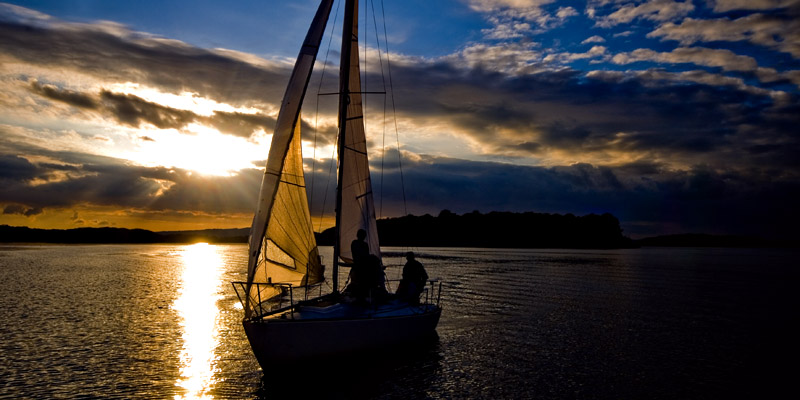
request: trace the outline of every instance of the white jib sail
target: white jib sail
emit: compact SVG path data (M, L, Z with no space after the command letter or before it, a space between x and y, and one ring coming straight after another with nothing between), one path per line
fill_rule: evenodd
M347 109L345 133L345 142L339 144L343 146L343 159L339 159L339 166L342 170L340 183L342 192L339 233L340 257L347 262L352 262L350 244L357 236L357 230L364 229L367 233L367 242L369 246L370 253L381 258L369 168L363 114L359 61L358 40L358 2L353 0L352 5L353 19L349 74L349 103Z
M319 7L300 51L286 90L276 124L261 186L258 204L250 234L246 310L246 317L250 317L260 302L276 295L279 291L267 285L256 285L252 283L290 283L298 285L315 283L322 280L322 272L312 228L304 184L300 134L300 110L319 47L332 6L332 0L323 0Z

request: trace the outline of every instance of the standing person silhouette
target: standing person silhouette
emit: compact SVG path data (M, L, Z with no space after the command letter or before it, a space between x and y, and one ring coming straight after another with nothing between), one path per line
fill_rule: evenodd
M351 242L351 247L352 259L354 264L361 264L365 263L369 255L369 245L365 242L366 236L366 231L363 229L359 229L357 232L357 238Z
M366 231L360 228L357 232L357 238L351 242L351 248L352 262L350 274L350 284L346 290L350 292L360 301L364 301L369 294L372 285L371 280L369 264L370 259L369 246L366 242Z

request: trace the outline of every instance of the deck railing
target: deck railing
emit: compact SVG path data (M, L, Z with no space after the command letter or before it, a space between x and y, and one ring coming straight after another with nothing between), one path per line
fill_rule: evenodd
M441 298L442 281L438 279L430 279L425 286L419 296L420 304L427 304L439 306ZM394 279L392 280L386 280L387 283L399 283L402 279Z
M309 296L322 297L322 283L306 286L295 286L289 283L266 283L254 282L250 284L256 287L251 292L250 303L254 313L252 318L259 319L272 315L288 311L293 311L295 307L309 300ZM419 295L419 305L433 305L439 308L441 299L442 282L438 279L430 279ZM246 300L248 295L247 288L248 282L231 282L243 308L248 307ZM262 298L262 293L267 292L274 293L277 289L279 293L268 298ZM385 280L386 283L402 281L398 280Z
M253 282L252 284L250 303L256 318L261 318L278 313L291 310L297 305L297 301L307 301L311 295L317 297L322 296L322 283L305 286L295 286L290 283L271 283ZM248 293L247 288L249 283L245 282L231 282L239 300L243 308L248 306L246 300ZM261 297L263 292L273 293L277 290L278 294L265 298Z

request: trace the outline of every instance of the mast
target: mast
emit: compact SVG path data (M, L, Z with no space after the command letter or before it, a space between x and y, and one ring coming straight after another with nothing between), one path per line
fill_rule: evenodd
M355 18L357 11L358 4L357 0L346 0L345 13L343 25L340 67L339 110L339 127L338 156L339 164L338 169L335 214L335 236L332 277L334 293L338 293L338 267L341 242L340 235L343 169L341 164L344 159L345 141L347 121L347 108L349 104L350 66L352 42L357 42L358 38L354 33L354 25L358 22Z

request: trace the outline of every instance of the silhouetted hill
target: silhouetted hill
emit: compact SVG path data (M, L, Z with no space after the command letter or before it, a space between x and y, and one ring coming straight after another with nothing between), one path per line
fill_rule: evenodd
M250 231L250 228L237 228L233 229L213 229L186 231L169 231L155 232L159 235L167 242L178 243L196 242L201 241L212 243L247 243Z
M92 244L107 243L191 243L200 241L214 243L246 243L249 233L249 228L235 229L215 229L191 231L161 232L156 232L140 229L110 228L79 228L63 230L55 229L38 229L23 227L13 227L6 225L0 225L0 242L63 243L69 244L78 243L88 243Z
M552 214L496 212L485 214L474 212L459 216L444 209L437 218L430 215L401 217L377 220L381 246L452 247L536 248L625 248L645 246L678 247L800 247L800 243L776 240L768 240L753 236L741 236L698 234L683 234L659 236L633 240L623 236L618 220L611 214L581 216ZM155 232L141 229L110 228L40 229L0 225L0 243L22 242L37 243L91 244L112 243L247 243L250 228ZM333 245L333 228L316 234L319 245Z
M422 216L409 215L405 217L382 219L377 222L381 246L458 247L522 248L621 248L634 247L633 241L622 235L622 230L616 217L608 213L601 215L592 214L580 217L571 214L561 215L557 214L497 212L482 214L476 211L459 216L445 209L436 217L427 214ZM323 245L332 245L334 232L332 228L318 235L318 244Z

